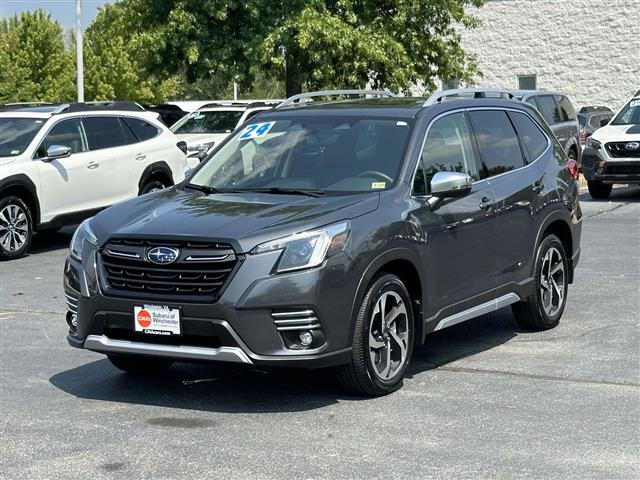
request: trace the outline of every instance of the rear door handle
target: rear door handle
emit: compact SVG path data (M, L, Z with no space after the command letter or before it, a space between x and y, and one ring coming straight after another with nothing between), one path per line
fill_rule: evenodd
M145 154L139 154L135 156L135 159L138 161L142 161L146 159L147 157L147 155Z
M492 206L494 204L494 200L491 199L487 197L483 197L480 204L479 203L479 208L483 210L489 210Z
M88 169L94 169L99 167L100 165L100 163L92 161L87 166Z

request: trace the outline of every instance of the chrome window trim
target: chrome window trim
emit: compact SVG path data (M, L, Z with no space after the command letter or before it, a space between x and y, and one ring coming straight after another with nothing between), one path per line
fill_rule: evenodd
M529 118L540 131L547 140L547 146L543 152L534 160L516 169L472 182L472 186L483 182L487 182L491 179L498 178L502 176L514 173L527 168L538 162L548 151L553 144L549 137L539 124L527 111L508 107L468 107L448 111L440 114L433 118L429 123L425 132L418 154L417 162L410 182L411 192L411 197L421 199L430 198L432 195L421 196L413 194L413 187L418 168L420 167L422 153L430 130L435 122L446 116L457 113L473 111L479 111L488 110L493 111L497 110L499 111L521 113L529 117ZM517 137L520 138L519 134L515 128Z

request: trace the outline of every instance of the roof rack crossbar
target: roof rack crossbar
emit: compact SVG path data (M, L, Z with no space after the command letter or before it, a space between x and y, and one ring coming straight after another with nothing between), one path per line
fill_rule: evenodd
M454 89L439 91L434 93L425 101L424 106L432 105L436 103L440 103L448 97L450 97L454 99L465 94L473 94L475 98L494 98L496 97L511 100L517 100L516 96L512 91L505 89L477 88L460 88L458 89Z
M276 109L279 109L304 103L312 98L330 96L347 96L358 95L378 97L395 97L396 95L391 92L382 90L363 90L353 89L351 90L332 90L309 92L302 93L288 98L277 106Z
M130 101L94 101L96 102L72 103L67 103L59 105L52 113L54 114L82 112L87 111L106 110L129 111L141 111L145 110L141 105L136 102Z

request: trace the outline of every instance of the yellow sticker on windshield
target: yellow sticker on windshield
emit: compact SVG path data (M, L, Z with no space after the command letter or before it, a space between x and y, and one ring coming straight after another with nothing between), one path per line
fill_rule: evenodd
M372 182L371 187L371 189L384 189L386 186L386 182Z

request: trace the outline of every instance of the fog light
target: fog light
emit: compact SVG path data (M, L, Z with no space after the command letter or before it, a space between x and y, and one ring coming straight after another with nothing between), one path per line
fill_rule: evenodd
M71 312L67 312L66 316L66 320L68 325L70 329L74 332L77 330L77 316L76 314Z
M299 338L301 345L305 346L306 347L310 345L313 341L313 334L310 330L306 330L301 332L300 331Z
M601 174L605 171L601 168L597 168L599 169L596 169L596 173L599 174Z

